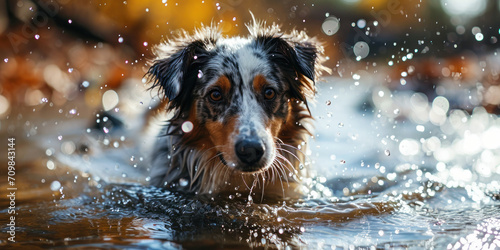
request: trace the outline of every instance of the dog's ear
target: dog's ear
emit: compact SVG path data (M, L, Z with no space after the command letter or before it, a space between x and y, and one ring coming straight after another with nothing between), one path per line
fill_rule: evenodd
M198 73L199 67L206 58L207 53L204 42L198 40L192 42L185 46L177 46L166 44L160 45L157 49L156 53L159 59L154 60L146 75L154 82L151 88L159 88L159 90L164 97L168 99L171 107L178 107L185 99L181 93L191 93L195 84Z
M295 62L297 65L298 72L300 73L309 79L314 82L316 75L315 65L316 67L316 60L318 56L318 51L317 47L313 44L308 42L298 43L294 44L294 48L296 56L297 56Z

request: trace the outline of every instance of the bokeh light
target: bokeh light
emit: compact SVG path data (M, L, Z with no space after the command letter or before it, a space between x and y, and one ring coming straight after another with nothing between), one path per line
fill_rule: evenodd
M452 15L456 15L470 17L475 17L481 15L485 11L487 4L487 0L441 0L441 5L447 14Z

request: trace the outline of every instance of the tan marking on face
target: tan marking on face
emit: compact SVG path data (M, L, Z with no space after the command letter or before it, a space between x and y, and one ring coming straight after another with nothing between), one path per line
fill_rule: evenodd
M256 93L261 93L266 85L268 85L268 83L265 77L261 75L258 75L254 77L253 84L254 89Z
M278 137L284 123L284 120L280 118L273 118L275 119L270 119L266 125L267 130L270 131L271 135L273 139Z
M237 117L231 117L224 123L217 121L207 121L205 125L208 135L210 138L217 151L223 153L223 157L228 161L233 161L237 158L234 154L234 144L235 144L233 136L235 131L237 130L236 126L237 126Z
M199 123L197 117L197 109L193 106L197 105L194 103L192 107L188 117L185 121L190 121L193 125L193 129L189 132L182 135L185 143L190 146L199 149L199 150L211 148L213 147L213 143L208 136L208 132L206 128Z
M225 76L221 76L214 85L220 87L222 91L226 94L229 93L229 92L231 88L231 83L229 79Z

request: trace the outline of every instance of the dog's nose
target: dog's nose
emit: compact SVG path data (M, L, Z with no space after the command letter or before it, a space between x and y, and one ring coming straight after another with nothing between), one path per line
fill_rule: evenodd
M238 141L235 145L235 149L237 157L244 163L250 165L256 164L261 159L263 155L265 150L265 146L264 145L261 141L257 140L249 139L245 139Z

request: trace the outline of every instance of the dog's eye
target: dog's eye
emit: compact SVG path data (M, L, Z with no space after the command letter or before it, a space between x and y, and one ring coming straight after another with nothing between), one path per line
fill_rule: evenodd
M217 102L221 101L223 96L222 97L222 93L218 90L215 90L211 91L209 96L212 101Z
M271 100L275 98L276 94L275 90L271 88L266 88L264 91L264 98L267 100Z

